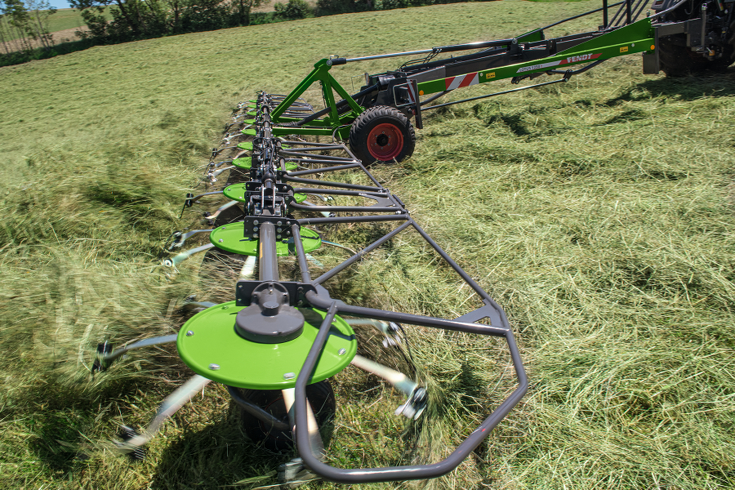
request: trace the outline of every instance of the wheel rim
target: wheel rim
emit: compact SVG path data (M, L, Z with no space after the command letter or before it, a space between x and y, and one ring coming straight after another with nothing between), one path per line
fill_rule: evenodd
M368 149L371 155L375 158L382 161L389 161L397 157L401 152L403 148L403 135L399 128L390 123L381 123L374 127L370 132L367 139L368 143Z

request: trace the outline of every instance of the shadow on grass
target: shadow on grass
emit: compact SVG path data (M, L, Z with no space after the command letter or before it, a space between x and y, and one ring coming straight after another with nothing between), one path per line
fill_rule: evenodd
M656 97L670 97L682 100L689 101L711 96L730 96L735 95L735 67L731 67L724 73L712 72L699 76L677 77L669 77L646 81L631 87L618 96L607 100L603 105L613 106L625 101L634 101Z
M272 453L250 441L243 429L238 409L231 405L227 412L219 416L203 429L195 432L185 432L178 441L170 445L158 459L155 474L150 488L158 490L167 489L213 489L225 486L235 486L239 488L250 488L275 484L278 465L288 461L294 456L290 454L279 455Z
M35 407L34 411L24 410L28 417L24 422L27 431L35 436L29 440L29 448L43 464L45 469L53 473L68 473L73 470L76 462L88 459L89 439L86 435L92 432L100 414L98 407L108 406L118 399L120 393L134 392L141 388L140 381L121 378L93 393L84 393L62 386L45 384L41 387L28 391L19 405L27 407Z
M29 443L30 448L49 470L56 473L61 472L66 473L70 471L76 459L84 459L84 455L75 449L84 442L82 434L84 429L93 417L89 417L87 413L72 409L38 413L30 417L33 419L31 427L35 437Z

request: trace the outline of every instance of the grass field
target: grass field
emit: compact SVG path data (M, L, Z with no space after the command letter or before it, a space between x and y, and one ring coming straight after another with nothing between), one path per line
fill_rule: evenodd
M80 11L76 9L59 9L54 14L49 17L49 32L54 32L69 29L79 28L85 25L84 20L82 19ZM106 15L109 20L113 19L109 12L109 8L106 8Z
M374 485L378 488L731 488L735 483L735 380L733 376L735 251L732 182L735 146L735 71L709 77L674 79L642 75L638 55L611 61L567 83L427 113L414 156L401 164L377 169L376 174L406 203L417 221L508 311L532 385L523 401L458 470L436 481ZM194 185L234 105L262 88L280 94L294 87L318 59L333 54L349 57L510 36L596 6L598 2L542 3L508 1L459 4L331 17L186 35L101 47L0 70L4 90L0 98L0 210L4 216L0 229L0 488L251 488L275 485L275 466L284 459L257 449L246 438L224 388L211 387L170 421L150 446L148 460L136 465L113 455L105 443L121 424L145 425L162 399L191 374L170 348L130 356L93 380L87 371L95 344L106 337L118 344L149 335L172 333L181 325L175 308L186 295L202 291L193 263L170 281L158 266L160 247L171 231L189 226L197 219L193 211L179 219L183 195ZM348 370L333 379L339 407L329 455L334 464L351 467L437 460L513 388L503 347L468 336L410 331L420 379L430 387L432 404L422 422L411 424L387 414L403 400L373 379ZM410 237L354 268L351 279L334 294L364 305L451 317L467 297ZM395 67L395 60L334 68L333 74L347 86L359 89L361 74ZM557 35L599 25L595 18L557 29ZM454 96L480 95L487 85ZM311 483L310 488L333 488L330 483ZM377 343L365 338L365 350Z

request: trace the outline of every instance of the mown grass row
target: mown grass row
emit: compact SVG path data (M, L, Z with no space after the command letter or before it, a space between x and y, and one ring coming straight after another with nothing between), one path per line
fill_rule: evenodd
M508 310L533 386L520 405L458 471L428 485L437 487L546 488L712 488L733 486L733 376L729 366L733 351L733 211L731 198L734 74L675 80L641 75L638 57L614 60L565 84L429 113L414 157L400 165L378 168L375 173L408 205L417 221ZM193 223L193 213L178 221L182 195L192 186L233 105L259 89L287 92L307 73L310 62L330 54L361 55L508 36L593 7L597 3L554 4L499 2L455 5L334 17L182 36L94 49L60 58L0 70L6 88L0 106L0 145L2 149L0 255L0 333L3 385L0 394L0 483L8 488L210 488L236 484L245 489L273 483L278 458L252 449L224 390L213 387L173 419L151 445L147 462L134 465L113 456L102 444L120 424L145 425L159 402L190 374L170 349L130 358L91 380L85 367L96 342L107 337L117 343L177 329L176 302L194 292L205 294L192 266L170 282L157 266L160 246L171 231ZM339 407L330 452L336 465L353 466L436 460L513 387L504 346L473 337L411 331L419 377L432 388L432 407L416 426L385 416L401 399L368 377L348 371L335 378ZM473 301L415 237L407 235L352 270L350 279L334 287L335 295L365 305L450 317ZM392 66L375 63L334 72L350 88L350 77ZM359 244L369 237L341 228L335 237ZM456 96L477 95L484 89L475 86ZM369 340L364 349L379 351Z

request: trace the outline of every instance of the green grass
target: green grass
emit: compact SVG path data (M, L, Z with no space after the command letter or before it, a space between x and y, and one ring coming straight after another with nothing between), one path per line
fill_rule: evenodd
M86 26L79 10L75 9L59 9L54 14L49 17L49 32L55 32L68 29L78 28ZM107 7L105 13L108 20L113 19Z
M678 79L641 75L640 58L634 56L611 61L567 83L427 113L414 157L399 165L378 168L375 173L408 205L417 221L508 310L532 385L524 400L456 472L428 485L440 488L713 488L733 486L735 441L732 363L735 249L732 192L735 79L732 70L721 76ZM0 230L0 488L249 488L274 484L273 471L281 459L251 447L223 388L211 387L173 418L150 446L148 461L134 465L111 454L104 444L120 424L145 425L162 399L191 374L169 348L131 356L92 381L85 370L96 342L107 337L118 343L178 329L177 300L212 286L196 281L196 263L184 264L177 279L169 281L157 265L160 246L171 231L196 223L194 211L178 219L182 198L196 180L233 106L262 88L279 94L294 87L321 56L355 56L506 37L597 6L597 2L559 3L496 2L459 4L324 18L187 35L104 47L0 70L5 90L0 97L0 210L4 217ZM514 387L504 346L470 336L411 330L419 376L431 389L432 404L423 421L413 425L387 415L402 399L372 378L349 370L334 378L339 406L330 452L333 463L347 467L437 460ZM331 286L334 295L359 304L451 317L473 301L414 235L406 235L352 269L348 280ZM395 60L334 68L334 75L349 88L351 78L394 66ZM354 247L368 242L374 230L341 227L333 238ZM362 348L387 363L398 363L362 330ZM596 19L557 29L557 35L597 25ZM327 265L345 256L326 248L320 256ZM488 85L455 93L454 97L480 95ZM208 297L232 298L229 283ZM424 486L420 483L375 485L380 488Z

